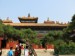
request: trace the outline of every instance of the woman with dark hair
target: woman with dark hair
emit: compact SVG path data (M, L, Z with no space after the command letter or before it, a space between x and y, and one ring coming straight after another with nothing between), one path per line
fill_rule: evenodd
M21 56L21 46L19 46L18 53L19 51L18 55Z
M16 48L14 54L14 56L18 56L18 48Z

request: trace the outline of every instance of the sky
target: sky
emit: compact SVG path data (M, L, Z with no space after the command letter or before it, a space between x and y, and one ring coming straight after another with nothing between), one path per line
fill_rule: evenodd
M28 16L28 14L29 12L31 16L34 17L38 17L38 22L41 23L43 23L46 19L47 21L48 16L50 20L53 21L57 21L61 22L66 23L71 21L72 17L75 13L75 0L0 0L0 18L3 20L7 18L8 16L13 22L17 22L15 23L19 22L18 17L27 16Z

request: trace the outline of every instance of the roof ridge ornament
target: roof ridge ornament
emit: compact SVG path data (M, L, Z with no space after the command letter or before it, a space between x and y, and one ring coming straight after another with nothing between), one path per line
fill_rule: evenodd
M6 20L9 20L9 18L8 16Z
M47 21L50 21L49 17L48 16Z
M30 13L28 13L28 17L30 17Z

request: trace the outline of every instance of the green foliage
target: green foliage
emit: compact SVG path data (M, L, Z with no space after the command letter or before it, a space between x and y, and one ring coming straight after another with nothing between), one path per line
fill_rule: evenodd
M0 18L0 24L2 24L2 20Z
M37 33L36 32L31 30L32 29L24 29L18 30L9 25L6 25L0 24L0 36L3 36L9 38L7 39L12 39L10 38L15 39L19 39L17 40L22 39L27 40L27 39L32 43L34 43L39 44L40 42L40 41L37 37Z
M74 14L71 21L75 21L75 14Z
M75 43L70 41L69 41L68 45L66 42L58 40L59 41L56 41L54 50L56 51L54 52L55 54L66 55L71 54L69 55L75 54Z
M7 37L11 38L14 34L14 28L12 26L8 25L4 26L4 34L8 36Z
M20 39L24 38L24 33L20 30L14 29L14 33L15 32L13 35L14 39Z
M75 42L72 42L75 38L74 36L72 40L71 34L72 35L73 34L75 34L75 32L73 32L75 29L75 14L72 18L72 20L69 24L68 27L63 30L63 38L58 40L56 40L54 41L55 49L54 47L55 52L54 53L56 54L67 55L71 54L69 55L74 55L75 53ZM61 35L61 34L60 33L60 35Z
M39 45L41 44L41 43L39 38L35 38L31 40L31 44L32 43Z
M63 39L65 42L69 42L70 38L71 40L70 33L70 29L69 31L66 27L63 31L64 32L63 35Z
M53 43L53 41L60 39L62 39L63 31L51 31L47 34L46 34L44 38L42 38L43 43L45 40L45 43Z
M75 28L75 14L74 14L70 23L68 27L69 30L74 30Z
M64 35L63 39L67 42L69 42L71 40L75 42L74 38L75 40L75 36L71 36L75 34L75 30L74 32L75 28L75 15L73 15L72 19L68 26L64 31L63 37Z
M70 29L68 30L74 30L75 28L75 20L71 22L70 23L68 28Z
M5 25L1 24L0 25L0 36L4 37L2 36L4 36L4 31L3 26Z
M27 40L28 40L32 43L38 43L39 40L37 38L37 33L36 32L31 30L32 29L21 29L21 31L22 31L24 35L24 39Z

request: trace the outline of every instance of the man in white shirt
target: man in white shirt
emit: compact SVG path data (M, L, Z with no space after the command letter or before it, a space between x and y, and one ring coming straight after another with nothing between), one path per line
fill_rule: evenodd
M24 56L29 56L29 50L27 45L25 49L24 47Z

